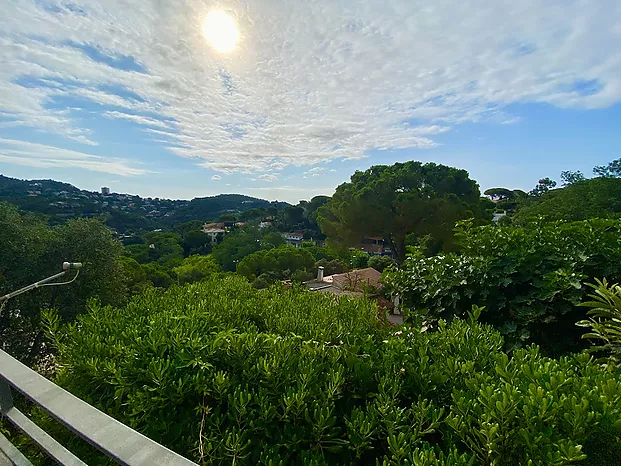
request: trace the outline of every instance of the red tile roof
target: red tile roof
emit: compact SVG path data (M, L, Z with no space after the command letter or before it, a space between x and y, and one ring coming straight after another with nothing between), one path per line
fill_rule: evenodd
M349 289L353 291L363 291L364 287L363 282L368 286L379 287L380 285L379 281L381 277L381 273L373 268L365 268L351 271L347 273L331 275L333 286L340 289Z

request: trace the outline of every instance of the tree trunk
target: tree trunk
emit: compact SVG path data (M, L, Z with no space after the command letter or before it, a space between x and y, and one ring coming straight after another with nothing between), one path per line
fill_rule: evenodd
M405 259L406 250L405 245L405 235L397 235L392 238L392 247L395 252L398 263L402 263Z

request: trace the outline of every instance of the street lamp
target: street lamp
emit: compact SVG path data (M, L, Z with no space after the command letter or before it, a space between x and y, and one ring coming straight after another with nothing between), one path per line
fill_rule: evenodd
M77 278L82 267L82 263L75 263L63 262L62 267L63 271L59 273L17 290L0 297L0 305L4 305L10 299L33 289L46 286L59 286L73 283ZM76 272L75 276L69 281L63 282L49 283L67 274L68 272L75 270Z

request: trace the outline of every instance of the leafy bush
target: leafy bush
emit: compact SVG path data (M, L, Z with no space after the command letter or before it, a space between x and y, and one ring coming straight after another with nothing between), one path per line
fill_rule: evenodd
M207 256L193 255L183 260L181 264L172 270L176 276L179 284L187 284L196 282L202 280L211 275L218 273L221 270L219 265L212 256Z
M578 326L590 328L591 332L583 335L583 338L593 339L602 341L602 345L596 346L591 350L598 351L605 351L610 353L610 362L617 365L621 365L621 286L614 284L609 284L605 279L602 281L597 280L595 284L589 284L596 292L588 296L594 300L583 303L581 305L592 309L587 314L592 317L587 320L583 320L577 323Z
M547 352L556 354L579 348L580 333L574 324L583 315L579 305L586 293L583 281L602 276L615 280L621 279L621 222L613 220L591 220L582 222L543 224L529 228L493 226L474 227L468 222L462 223L457 232L463 254L448 254L427 258L420 255L411 255L405 262L402 270L393 270L387 273L384 280L389 289L403 296L405 304L413 313L426 314L430 319L445 318L461 315L474 304L484 306L483 320L493 325L507 337L508 344L519 346L527 342L536 342Z
M370 257L368 253L362 251L352 250L350 253L350 264L352 268L357 269L363 268L367 267L368 263Z
M157 293L150 290L123 309L91 305L90 313L67 327L59 328L51 316L47 322L58 350L59 384L152 438L202 464L326 465L331 464L370 465L565 464L586 458L592 464L615 464L621 461L621 384L617 375L604 371L585 354L553 360L541 356L536 347L516 351L511 359L502 352L503 340L499 333L475 321L476 311L468 321L439 322L436 333L410 328L389 335L378 324L376 306L368 301L342 298L296 289L285 291L278 288L257 291L241 278L230 277Z
M315 267L315 261L312 255L305 249L299 249L289 246L282 246L282 247L266 250L261 250L247 256L238 263L237 268L237 272L241 275L252 280L263 274L272 274L278 279L290 279L295 272L312 273Z
M381 256L375 255L370 258L367 265L381 272L389 266L395 264L394 260L388 256Z
M327 276L337 274L345 273L350 271L350 268L347 263L339 259L330 260L324 259L320 259L322 260L317 261L317 266L324 266L324 275Z
M548 221L578 221L593 218L619 218L621 214L621 179L615 178L596 178L588 180L578 181L564 188L549 191L536 201L519 209L514 220L519 223L527 223L533 219L542 216Z

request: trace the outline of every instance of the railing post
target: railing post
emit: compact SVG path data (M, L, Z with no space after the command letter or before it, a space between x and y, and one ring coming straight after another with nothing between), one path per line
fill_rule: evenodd
M0 377L0 414L6 414L13 406L13 400L11 391L11 387L9 385L5 380Z

